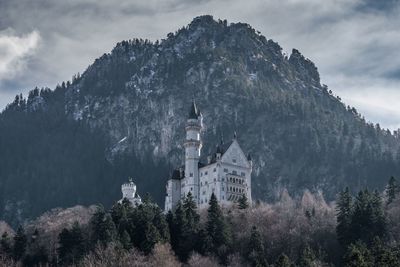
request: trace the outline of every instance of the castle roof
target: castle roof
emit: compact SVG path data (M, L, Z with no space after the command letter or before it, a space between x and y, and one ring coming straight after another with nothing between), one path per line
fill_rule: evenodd
M189 113L189 119L198 119L199 115L200 117L200 112L196 105L195 101L193 99L192 103Z
M233 140L225 143L222 143L217 145L214 152L212 153L211 154L211 160L210 164L215 163L217 159L217 155L218 153L222 155L221 156L225 153L232 144L233 142Z
M171 179L180 180L184 178L185 177L184 172L184 167L182 168L183 167L174 169L171 175Z

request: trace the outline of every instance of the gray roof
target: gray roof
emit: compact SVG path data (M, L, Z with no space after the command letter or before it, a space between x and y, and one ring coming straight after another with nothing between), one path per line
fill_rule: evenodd
M217 153L220 153L221 155L222 156L228 149L232 144L233 142L233 140L226 143L222 143L217 145L215 149L215 152L211 153L211 160L210 164L215 163L217 159Z
M189 119L198 119L199 115L200 117L200 112L196 105L195 101L193 99L192 103L189 113Z

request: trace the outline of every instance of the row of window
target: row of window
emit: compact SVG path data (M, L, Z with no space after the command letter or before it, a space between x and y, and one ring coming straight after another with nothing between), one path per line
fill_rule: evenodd
M244 193L245 190L243 188L239 188L230 186L229 189L230 192L239 193Z
M208 171L206 171L205 170L204 175L208 175ZM203 172L200 172L200 176L202 177L203 176ZM216 172L216 168L215 169L214 167L213 172Z
M228 201L233 201L234 202L239 200L241 196L239 195L231 195L228 197Z
M244 179L232 177L229 177L229 182L233 183L244 184L245 180L244 182Z

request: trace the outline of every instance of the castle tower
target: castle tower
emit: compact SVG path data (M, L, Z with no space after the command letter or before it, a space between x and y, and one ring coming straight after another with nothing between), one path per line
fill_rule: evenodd
M121 188L122 194L122 199L118 202L122 203L123 200L126 199L130 201L133 205L138 205L141 203L141 199L140 197L136 192L136 186L132 179L133 178L129 178L129 182L127 183L122 184Z
M193 101L190 110L188 119L185 127L186 133L186 139L184 143L185 151L185 178L183 179L182 190L181 192L182 196L186 196L190 191L195 201L198 202L199 198L199 164L200 152L202 145L200 137L200 133L202 128L202 116L200 112L197 108L194 99Z
M123 197L123 199L125 198L129 199L134 198L136 191L136 186L131 178L129 178L129 182L127 183L122 184L121 189Z

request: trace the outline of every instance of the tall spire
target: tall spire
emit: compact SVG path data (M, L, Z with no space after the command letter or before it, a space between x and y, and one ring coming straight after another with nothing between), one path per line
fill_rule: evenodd
M200 113L199 110L198 110L194 99L193 98L192 103L189 114L189 119L198 119Z

